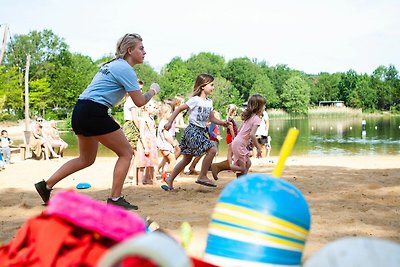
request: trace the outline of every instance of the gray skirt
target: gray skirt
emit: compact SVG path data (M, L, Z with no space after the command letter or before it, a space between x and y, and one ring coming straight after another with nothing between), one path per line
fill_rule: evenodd
M180 143L181 154L185 155L200 156L206 154L208 150L214 146L210 140L208 132L206 128L199 127L192 124L189 124L185 129L182 137Z

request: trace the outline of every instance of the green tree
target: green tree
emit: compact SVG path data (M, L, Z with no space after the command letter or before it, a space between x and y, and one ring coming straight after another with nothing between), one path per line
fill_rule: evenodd
M195 77L200 74L204 73L209 74L215 77L221 76L221 72L224 67L225 63L225 61L223 57L211 53L205 52L203 52L196 55L191 56L186 62L189 72L192 77Z
M320 73L316 78L316 83L314 89L315 90L311 90L311 102L317 105L319 101L334 101L339 100L339 90L338 86L341 78L339 73L332 74L326 73Z
M45 116L45 112L49 105L51 101L48 97L50 93L51 89L50 88L50 84L46 78L41 78L43 79L37 79L29 82L29 93L30 111L32 115L37 115L39 114L44 117Z
M221 113L222 117L226 118L225 117L225 113L226 109L229 104L234 104L240 107L242 106L243 102L242 102L238 91L234 88L230 82L225 79L221 77L216 77L214 81L215 90L214 91L211 97L213 101L213 108Z
M235 58L228 62L226 66L222 72L222 77L230 81L232 84L239 92L243 101L247 100L249 96L249 92L251 88L252 88L257 76L262 73L261 68L252 62L247 58Z
M259 94L264 96L267 100L267 107L270 108L277 108L279 104L279 98L276 93L275 89L267 75L259 75L253 85L249 93L250 96L255 94Z
M174 96L179 95L187 97L191 94L196 77L191 77L186 65L180 57L176 57L161 70L161 74L160 85L162 89L159 94L161 100L169 98L173 98Z
M0 66L0 99L2 99L2 106L0 106L0 110L6 109L9 111L13 110L18 114L23 114L23 108L24 102L22 98L23 89L20 83L21 79L21 75L18 71L18 67L10 67Z
M355 71L353 70L349 70L348 72L344 73L341 74L341 79L338 85L339 91L339 95L341 96L341 100L343 100L345 104L346 105L352 107L358 107L353 105L357 104L354 102L354 98L359 94L352 92L356 90L359 77ZM352 99L351 101L349 100Z
M293 114L308 114L308 107L310 99L310 89L308 84L299 76L293 76L287 80L287 81L283 86L283 91L281 97L282 102L283 106L288 113Z

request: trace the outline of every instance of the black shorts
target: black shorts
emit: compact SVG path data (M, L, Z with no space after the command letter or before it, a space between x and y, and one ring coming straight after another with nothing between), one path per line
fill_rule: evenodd
M78 100L74 108L72 115L72 127L76 135L90 136L94 136L106 134L113 132L120 129L120 125L108 114L108 107L99 103L89 100Z
M259 138L257 138L258 143L264 145L268 144L268 136L265 136L263 135Z

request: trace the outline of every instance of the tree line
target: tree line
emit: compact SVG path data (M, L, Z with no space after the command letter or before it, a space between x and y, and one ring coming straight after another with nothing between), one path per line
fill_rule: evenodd
M285 65L270 66L264 61L246 58L237 58L227 61L222 56L207 52L201 52L185 60L176 56L157 73L148 63L134 66L138 76L145 82L145 86L157 81L162 89L158 96L159 100L170 99L177 95L187 98L191 95L192 87L198 74L207 73L215 77L215 90L212 97L215 109L224 112L227 105L231 103L242 106L250 95L257 93L266 96L268 108L283 109L290 114L307 114L308 107L317 106L320 101L343 101L347 107L360 108L365 112L382 111L400 112L400 76L394 65L378 66L371 75L359 74L352 70L346 72L328 73L322 72L316 75L311 75L299 70L292 69ZM64 119L71 111L78 97L90 82L101 64L112 58L111 54L96 60L82 54L70 52L66 42L50 30L32 31L25 35L13 35L6 51L3 63L0 67L0 120L13 118L19 119L24 117L24 74L27 54L31 55L29 87L30 108L31 116L39 115L54 119Z

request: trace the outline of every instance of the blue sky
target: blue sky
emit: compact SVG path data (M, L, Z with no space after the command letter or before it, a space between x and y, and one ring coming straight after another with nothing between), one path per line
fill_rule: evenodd
M400 1L394 0L243 0L179 0L157 1L117 0L113 1L99 0L0 0L0 23L9 25L11 34L26 34L33 30L51 29L57 35L64 38L71 51L90 56L94 59L113 53L117 39L128 32L141 34L147 54L146 61L157 70L177 56L185 60L194 54L201 52L212 52L222 56L227 60L239 57L255 58L260 61L265 60L269 65L286 64L291 68L301 70L311 74L322 72L344 72L352 69L360 73L371 73L380 65L394 65L400 71ZM1 36L5 27L0 27Z

